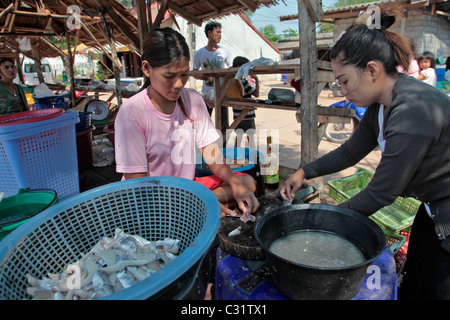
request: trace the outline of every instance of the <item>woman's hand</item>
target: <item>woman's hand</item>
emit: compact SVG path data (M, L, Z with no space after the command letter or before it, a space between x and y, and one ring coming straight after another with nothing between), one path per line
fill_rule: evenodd
M305 177L305 174L302 168L300 168L290 177L285 181L281 189L280 193L283 199L292 202L293 198L302 185L303 181Z
M235 200L239 209L245 214L249 214L253 213L258 210L260 205L253 192L248 185L250 183L245 183L242 179L253 179L251 176L247 177L242 177L241 175L241 179L237 177L232 178L230 182L230 186Z

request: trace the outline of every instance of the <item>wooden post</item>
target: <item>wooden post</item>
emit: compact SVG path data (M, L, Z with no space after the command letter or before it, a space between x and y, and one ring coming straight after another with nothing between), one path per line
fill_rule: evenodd
M315 22L320 21L321 15L321 6L314 0L298 0L298 14L300 41L300 66L301 88L302 101L300 107L297 111L297 119L301 124L301 166L318 158L318 147L319 143L318 136L318 117L317 98L318 94L317 89L317 52L315 30Z
M113 25L107 23L106 19L103 13L99 10L99 15L102 21L102 25L105 33L107 37L108 42L110 46L112 59L113 63L113 68L115 80L115 89L117 101L117 105L120 107L122 103L122 94L120 86L120 75L121 69L117 66L121 66L121 62L118 58L114 36L114 29Z
M36 48L36 43L35 43L31 45L32 51L32 53L35 64L37 74L39 82L40 83L45 83L45 80L42 72L41 63L41 58Z
M147 18L147 14L146 1L144 0L136 0L136 8L138 23L139 37L140 43L140 47L139 49L142 56L144 43L146 37L149 32L149 24Z
M71 86L71 91L70 89L71 95L71 106L73 109L76 105L75 84L74 71L73 67L74 65L74 61L71 49L70 38L69 34L67 32L66 35L67 46L68 56L68 63L67 63L69 71L69 75Z

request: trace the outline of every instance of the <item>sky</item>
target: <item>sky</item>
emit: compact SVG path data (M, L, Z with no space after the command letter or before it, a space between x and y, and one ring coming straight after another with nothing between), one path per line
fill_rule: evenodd
M284 0L285 4L280 0L278 6L264 7L256 10L251 17L251 20L253 24L258 30L262 27L272 24L275 26L276 32L278 34L282 34L283 30L292 29L298 31L298 20L292 20L280 22L279 17L298 13L298 4L297 0ZM336 0L322 0L324 10L332 7Z

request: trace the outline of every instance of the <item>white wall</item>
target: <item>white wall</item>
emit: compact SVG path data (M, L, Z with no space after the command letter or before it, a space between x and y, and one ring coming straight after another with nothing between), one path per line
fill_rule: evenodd
M271 59L276 62L281 60L280 54L266 42L238 15L231 15L218 19L213 19L222 24L222 37L220 45L224 46L230 50L233 56L244 56L251 61L263 57ZM203 23L201 27L194 24L192 28L195 36L195 44L189 43L189 26L186 20L178 16L176 18L177 22L180 27L180 32L186 39L190 47L193 47L194 52L207 45L207 38L204 31L205 26L207 22ZM268 75L259 77L269 80L274 80L280 77L279 75ZM196 87L202 86L200 81L197 81ZM167 25L177 30L176 26L172 25Z

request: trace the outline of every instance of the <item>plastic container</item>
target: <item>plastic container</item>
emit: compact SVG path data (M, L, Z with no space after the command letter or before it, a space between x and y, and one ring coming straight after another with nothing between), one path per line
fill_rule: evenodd
M381 209L369 217L383 228L397 233L411 226L421 203L421 202L412 198L408 198L398 197L394 202L394 203ZM339 203L345 202L365 188L372 178L374 173L368 169L358 168L352 176L331 180L328 183L330 196Z
M80 122L76 124L76 133L87 130L91 128L91 112L83 112L79 111L78 114L80 121Z
M289 89L272 88L269 92L268 95L268 99L271 100L278 100L283 101L294 102L295 100L295 94L293 90Z
M35 125L37 125L32 123L35 122L52 119L58 117L64 113L64 109L49 109L45 110L28 111L16 113L0 116L0 134L23 129L26 129ZM22 124L24 126L17 127Z
M440 81L444 81L445 79L445 67L440 67L435 69L437 81L439 82Z
M39 98L35 96L33 96L33 98L35 102L34 104L38 110L42 109L55 108L61 108L65 110L67 110L69 105L69 100L66 94L62 94L64 95L59 95L47 97L41 97Z
M115 141L114 136L115 138L115 133L114 122L109 124L103 128L103 132L108 134L109 139L114 147L115 145Z
M385 229L383 229L384 234L385 232L386 237L386 241L389 248L393 256L395 257L406 241L406 237L400 234L395 233Z
M34 190L28 189L20 189L17 195L4 198L0 201L0 241L18 227L35 215L41 212L55 204L58 203L58 199L56 191L49 189L38 189Z
M179 248L181 253L172 262L156 273L140 282L105 298L114 300L123 299L135 300L161 297L170 298L182 298L192 286L203 258L208 251L218 231L220 220L220 208L217 200L212 192L201 184L186 179L170 177L153 177L128 180L109 184L87 191L61 202L29 220L6 237L0 244L0 299L14 300L31 298L27 293L27 273L39 278L46 276L48 272L60 272L68 264L77 261L105 236L113 236L117 227L127 233L140 236L150 241L154 241L168 237L180 240Z
M31 188L35 189L48 188L54 189L58 194L59 199L63 200L79 193L79 182L76 147L75 124L79 121L77 112L71 111L51 119L8 126L0 128L7 128L8 132L2 133L0 129L0 188L7 196L15 195L20 188Z
M76 133L77 154L78 164L78 170L79 172L87 169L91 167L93 162L93 153L92 146L93 136L92 132L96 129L92 126L86 130Z
M235 148L225 148L221 149L221 150L225 157L226 163L231 164L235 162L244 164L246 164L242 162L248 161L248 164L237 168L232 168L233 172L244 172L253 176L254 177L256 176L254 166L254 162L256 161L256 157L257 153L259 154L260 162L264 162L264 155L260 151L249 148L245 148L237 147ZM205 162L200 153L196 155L196 165L195 174L197 177L201 177L208 176L214 174L208 169L204 169Z
M450 92L450 81L441 81L437 82L436 88L444 92Z

